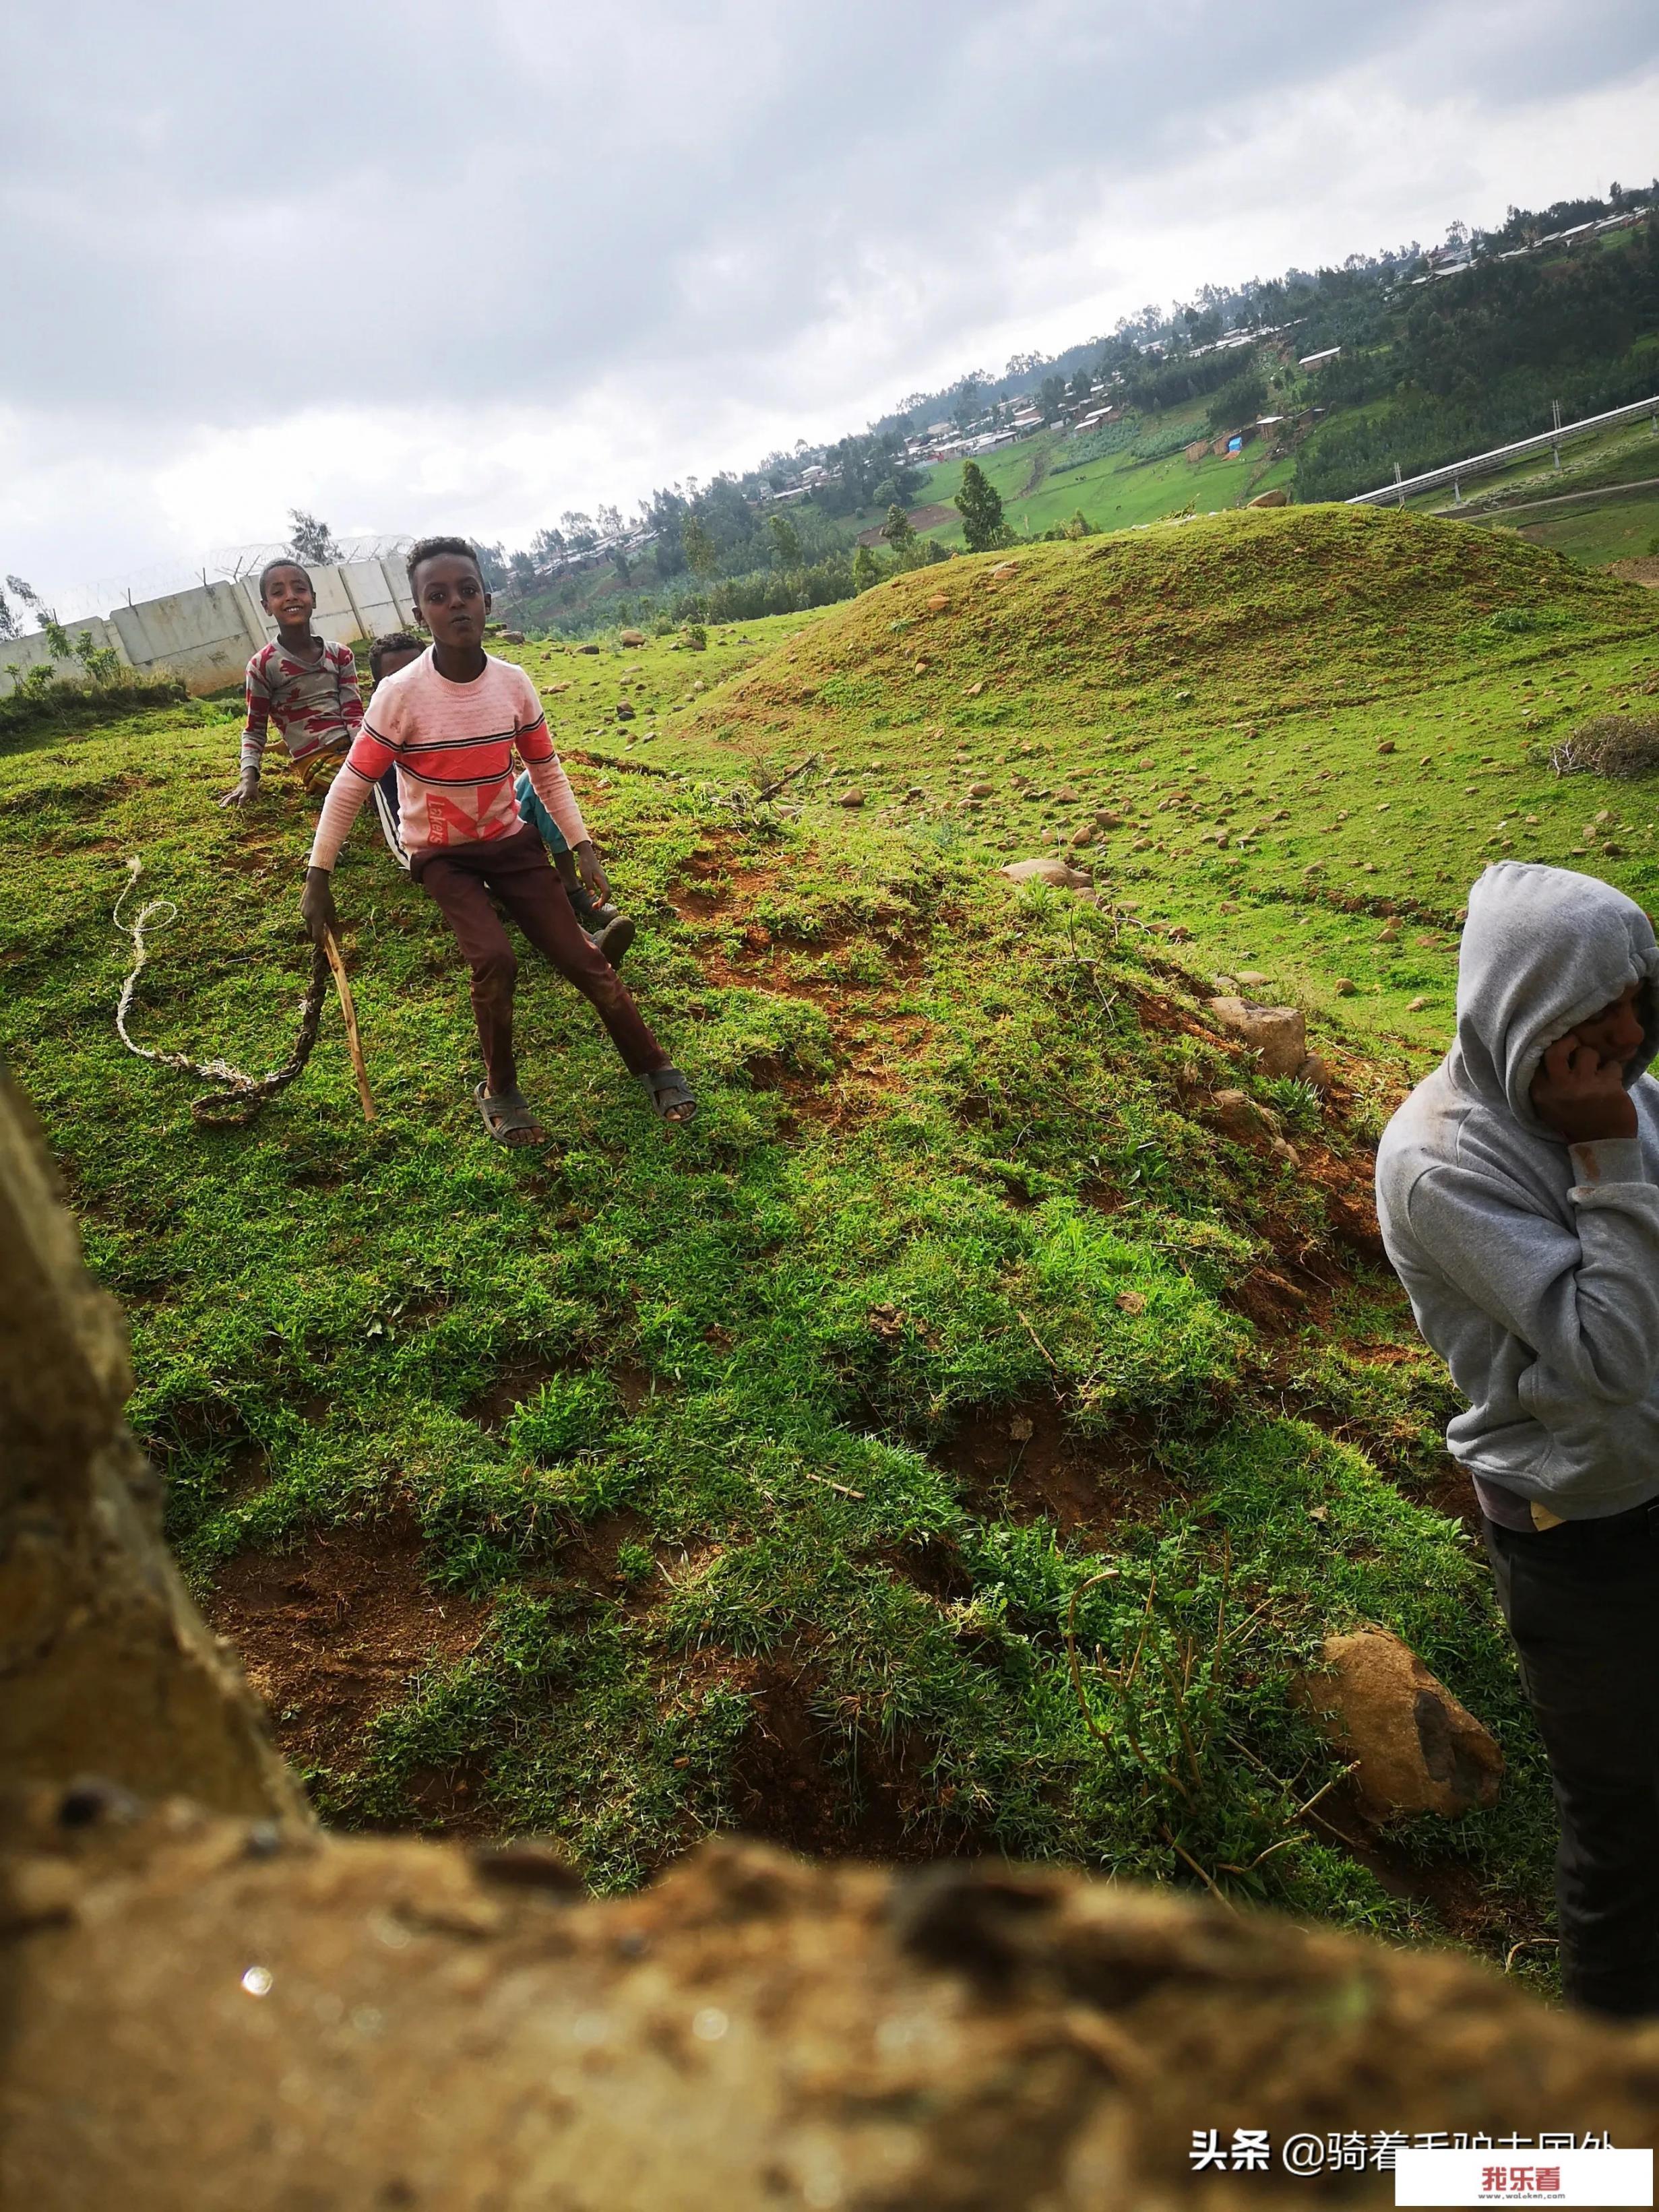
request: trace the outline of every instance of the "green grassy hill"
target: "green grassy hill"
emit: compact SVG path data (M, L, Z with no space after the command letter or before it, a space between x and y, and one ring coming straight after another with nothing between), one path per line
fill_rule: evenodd
M741 1822L811 1850L1014 1852L1165 1877L1498 1952L1545 1924L1551 1831L1547 1791L1481 1566L1437 1443L1448 1392L1379 1261L1367 1195L1372 1144L1392 1099L1449 1026L1455 910L1486 856L1506 848L1598 869L1644 896L1651 866L1643 787L1554 782L1538 755L1579 713L1629 703L1659 666L1651 599L1506 537L1405 517L1323 509L1222 519L921 571L826 613L717 635L707 653L524 648L641 933L627 972L704 1101L690 1133L665 1134L573 994L527 960L520 981L524 1081L554 1133L542 1157L491 1147L469 1105L476 1045L441 917L358 828L337 884L380 1119L364 1126L333 1016L303 1080L245 1131L192 1122L190 1084L125 1054L110 1020L129 947L109 921L131 854L178 911L138 988L138 1035L258 1069L283 1056L307 959L295 917L310 813L277 775L245 822L212 804L234 769L234 710L208 702L0 750L0 1046L49 1127L96 1268L132 1316L136 1427L167 1474L173 1538L333 1820L561 1834L599 1885L630 1883L712 1826ZM1493 1814L1375 1836L1336 1790L1298 1811L1338 1769L1288 1692L1321 1636L1365 1619L1390 1623L1504 1739L1511 1777ZM1333 1088L1263 1079L1206 1010L1214 975L1249 966L1306 1007ZM1049 840L1094 869L1101 900L1009 885L995 864ZM1258 1102L1255 1133L1229 1136L1213 1094L1237 1086Z

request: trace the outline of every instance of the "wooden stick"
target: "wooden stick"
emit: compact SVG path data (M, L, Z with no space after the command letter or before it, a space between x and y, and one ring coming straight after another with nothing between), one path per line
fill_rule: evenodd
M820 755L814 751L781 777L762 787L758 794L759 801L765 802L776 796L819 760Z
M366 1122L376 1119L350 986L338 945L331 931L325 931L323 942L340 1003L360 1097Z

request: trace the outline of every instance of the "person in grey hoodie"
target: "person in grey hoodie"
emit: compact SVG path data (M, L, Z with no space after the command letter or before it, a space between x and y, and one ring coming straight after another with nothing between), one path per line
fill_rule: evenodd
M1556 1894L1565 1989L1577 2002L1622 2016L1659 2012L1659 1086L1645 1073L1659 1046L1659 945L1646 915L1614 887L1571 871L1504 861L1489 868L1472 891L1460 955L1455 1042L1390 1121L1377 1152L1376 1184L1382 1236L1425 1337L1445 1358L1467 1407L1449 1424L1448 1447L1473 1478L1501 1602L1549 1761L1560 1826Z

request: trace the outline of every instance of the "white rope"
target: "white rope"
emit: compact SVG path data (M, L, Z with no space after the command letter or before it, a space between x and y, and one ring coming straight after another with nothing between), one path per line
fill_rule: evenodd
M232 1119L249 1119L300 1073L315 1042L327 974L326 960L321 946L313 947L311 979L299 1002L301 1025L294 1052L284 1064L258 1078L249 1076L220 1058L200 1063L185 1054L142 1045L132 1037L128 1026L137 981L149 957L146 931L168 928L178 918L178 906L167 898L153 899L141 907L133 921L123 921L121 910L142 875L143 860L136 854L127 861L128 881L112 914L112 925L130 936L134 962L124 982L116 1007L115 1025L123 1043L136 1055L220 1085L232 1095L225 1101L210 1093L192 1102L191 1111L199 1119L213 1118L207 1109L240 1103L246 1111Z

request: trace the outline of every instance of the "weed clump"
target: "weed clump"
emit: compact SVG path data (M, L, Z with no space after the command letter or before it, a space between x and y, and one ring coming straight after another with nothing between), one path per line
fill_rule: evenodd
M1552 749L1548 763L1557 776L1594 773L1612 779L1632 780L1659 770L1659 715L1609 714L1592 717L1578 726Z

